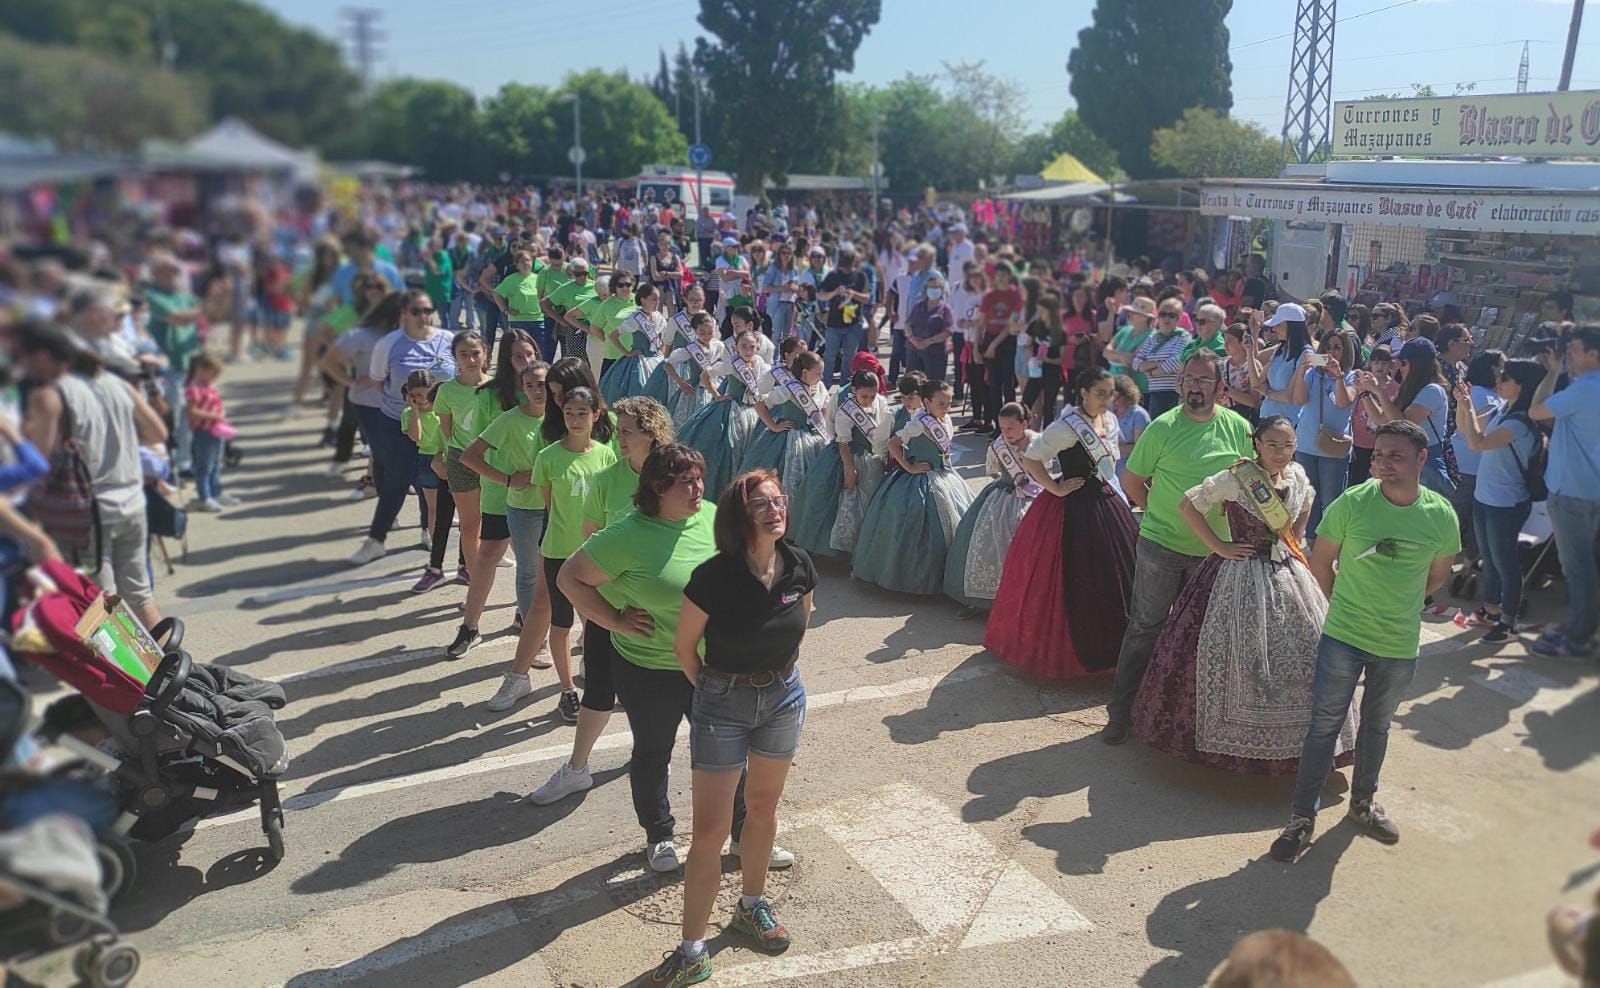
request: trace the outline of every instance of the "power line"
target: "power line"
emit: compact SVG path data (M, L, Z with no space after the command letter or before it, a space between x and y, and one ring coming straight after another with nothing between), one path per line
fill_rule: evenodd
M1395 3L1338 19L1333 23L1340 24L1353 20L1416 3L1421 0L1399 0ZM1230 52L1246 49L1271 42L1293 37L1293 31L1229 47Z
M353 58L357 66L364 90L370 90L373 80L374 68L378 61L383 34L375 28L383 15L382 9L369 7L346 7L341 9L341 14L348 22L345 32L350 41Z

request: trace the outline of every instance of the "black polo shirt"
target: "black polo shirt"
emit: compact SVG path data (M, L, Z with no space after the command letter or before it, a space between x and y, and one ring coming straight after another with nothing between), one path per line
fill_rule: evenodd
M807 552L782 539L776 547L785 569L769 591L751 572L743 556L719 553L695 568L684 591L686 598L707 613L704 664L710 668L737 675L782 670L797 658L798 648L806 630L807 616L802 601L816 586L815 571Z

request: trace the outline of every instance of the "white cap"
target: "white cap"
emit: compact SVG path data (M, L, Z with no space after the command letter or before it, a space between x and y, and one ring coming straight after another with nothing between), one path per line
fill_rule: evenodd
M1272 315L1263 325L1270 327L1275 326L1287 321L1305 322L1307 318L1307 313L1301 305L1294 303L1284 303L1279 305Z

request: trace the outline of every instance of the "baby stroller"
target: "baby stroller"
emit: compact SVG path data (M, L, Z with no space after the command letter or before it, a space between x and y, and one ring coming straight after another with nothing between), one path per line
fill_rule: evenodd
M126 613L112 610L112 622L121 614L126 638L117 641L96 631L87 644L77 630L86 612L115 603L92 582L62 563L47 562L27 575L34 597L13 616L13 651L46 669L80 694L55 702L45 713L41 739L62 746L113 778L123 801L117 831L142 840L159 840L200 818L259 804L262 825L274 861L284 854L283 817L276 783L288 767L286 745L272 714L286 702L282 688L224 667L195 662L182 647L182 622L169 618L147 633ZM87 739L104 733L106 739L97 744Z

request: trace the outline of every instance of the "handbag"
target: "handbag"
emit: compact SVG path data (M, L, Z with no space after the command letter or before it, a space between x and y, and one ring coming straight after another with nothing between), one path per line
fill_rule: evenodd
M1330 458L1345 459L1349 457L1353 444L1353 436L1335 433L1324 425L1320 425L1314 442L1318 455ZM1319 382L1319 420L1326 423L1327 391L1322 389Z
M27 511L56 543L64 556L78 564L98 565L102 555L102 526L88 465L81 445L75 436L75 423L70 406L60 388L55 386L62 405L61 438L50 470L30 492L26 504ZM86 554L92 546L93 556Z

